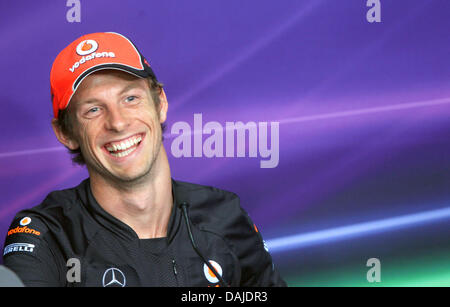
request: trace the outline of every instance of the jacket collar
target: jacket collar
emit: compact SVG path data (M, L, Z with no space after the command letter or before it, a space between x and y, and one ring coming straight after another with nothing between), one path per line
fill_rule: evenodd
M125 240L138 240L139 238L133 229L129 226L105 211L96 200L90 187L90 180L88 177L76 187L77 193L81 202L89 213L90 215L95 221L97 225L110 231L119 237ZM181 217L181 213L178 206L180 199L180 193L177 182L171 178L173 202L172 206L171 215L169 219L167 230L167 242L170 243L177 233L180 225Z

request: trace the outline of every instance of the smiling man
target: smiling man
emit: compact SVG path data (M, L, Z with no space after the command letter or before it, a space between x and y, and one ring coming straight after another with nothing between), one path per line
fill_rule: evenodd
M68 107L69 119L74 129L72 133L64 133L58 120L53 119L53 128L60 142L73 151L80 149L90 175L90 186L97 200L107 212L131 226L140 238L164 237L170 215L172 199L170 171L166 153L162 144L162 133L161 124L165 121L168 104L162 89L158 89L157 106L153 101L151 91L151 79L139 78L119 70L99 70L88 75L79 86Z
M87 166L89 177L74 188L51 192L40 205L18 213L12 223L5 242L4 261L28 286L280 286L286 285L274 268L271 257L258 230L240 205L239 198L233 193L212 187L183 182L172 179L166 152L163 145L163 130L167 115L168 103L165 93L148 63L132 42L119 33L90 33L74 41L61 52L54 61L50 77L54 116L52 127L58 139L73 155L73 162Z

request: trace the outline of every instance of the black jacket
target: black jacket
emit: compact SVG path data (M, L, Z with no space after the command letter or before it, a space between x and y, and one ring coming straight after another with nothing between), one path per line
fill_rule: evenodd
M41 205L19 212L13 221L6 237L4 251L4 264L15 272L27 286L213 286L287 286L273 266L272 260L257 229L240 205L239 198L233 193L215 188L172 180L173 205L166 238L140 239L131 228L102 209L93 196L88 178L75 188L50 193Z

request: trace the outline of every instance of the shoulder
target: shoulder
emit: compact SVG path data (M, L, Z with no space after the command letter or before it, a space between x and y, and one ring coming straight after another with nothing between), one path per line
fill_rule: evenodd
M247 213L241 206L239 197L235 193L214 187L178 182L177 190L179 186L180 195L185 199L177 199L177 201L185 201L189 203L189 215L193 224L203 231L208 233L212 233L222 238L233 252L239 261L241 269L241 286L286 286L286 284L281 278L278 273L274 268L271 256L259 231Z
M43 245L47 245L54 236L55 233L61 233L68 218L73 212L74 208L77 208L77 193L76 188L66 189L67 190L54 191L48 194L46 198L38 205L31 208L19 211L14 217L6 234L4 252L4 256L19 250L17 247L22 243L25 248L20 249L35 253Z
M218 221L218 219L230 218L234 216L243 214L238 195L233 192L218 188L213 186L203 185L179 181L175 181L176 189L176 197L178 202L186 201L189 205L190 216L194 223L198 222L205 223L214 223Z
M178 193L177 198L178 202L186 201L189 205L189 216L193 224L197 226L199 229L208 231L217 234L228 242L234 245L238 241L243 241L247 240L253 244L262 242L255 230L255 226L245 210L241 205L239 196L233 192L211 186L201 185L177 181L177 189Z
M68 215L73 209L77 207L78 199L76 188L69 188L71 189L60 190L49 193L43 201L38 205L31 208L19 211L15 216L11 225L13 227L32 225L41 229L41 233L42 233L55 226L63 223L64 217Z
M212 197L218 199L236 198L237 196L235 193L209 185L204 185L193 183L183 181L173 180L177 193L182 197L190 198L194 197L196 201L208 200Z

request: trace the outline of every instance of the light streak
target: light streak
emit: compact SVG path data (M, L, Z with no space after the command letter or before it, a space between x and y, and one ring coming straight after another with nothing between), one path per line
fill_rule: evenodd
M422 223L436 221L450 218L450 207L440 209L389 218L369 222L365 222L356 224L317 231L293 235L267 240L266 243L271 253L280 252L307 247L308 246L356 237L384 231L388 231L400 228L415 226Z

